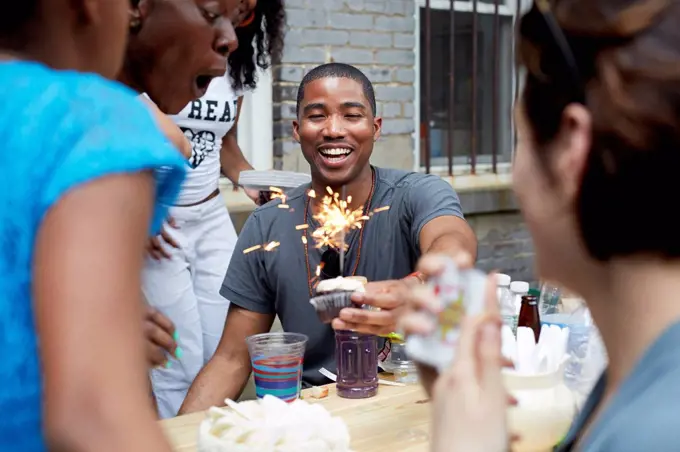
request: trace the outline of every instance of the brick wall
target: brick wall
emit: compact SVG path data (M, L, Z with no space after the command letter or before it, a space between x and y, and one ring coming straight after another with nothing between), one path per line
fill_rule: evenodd
M317 65L333 61L352 64L363 70L375 86L379 114L384 118L383 137L376 144L372 161L378 165L413 169L414 96L415 68L415 0L286 0L288 28L282 61L274 67L273 93L274 111L274 159L276 168L297 171L308 171L308 166L300 154L299 147L292 139L292 121L295 116L295 102L298 84L306 72Z
M514 280L526 281L532 283L536 280L534 269L534 255L533 244L520 213L512 210L511 212L497 212L485 214L477 214L467 215L467 220L477 235L478 243L478 257L476 266L485 271L496 271L508 274Z

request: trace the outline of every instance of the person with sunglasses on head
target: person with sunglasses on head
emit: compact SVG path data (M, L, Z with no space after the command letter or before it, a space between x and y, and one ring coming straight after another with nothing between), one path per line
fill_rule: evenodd
M4 353L0 365L0 409L5 415L0 425L0 451L42 452L47 450L74 451L170 451L148 400L148 366L142 320L141 274L146 238L158 230L167 210L164 206L173 202L180 188L186 165L185 160L159 129L158 121L134 92L113 81L122 65L127 37L129 5L126 0L24 0L6 3L0 20L0 128L3 189L1 193L0 228L0 345Z
M664 193L676 193L680 154L680 3L676 1L540 0L520 20L517 39L518 56L526 69L524 90L515 109L518 138L512 183L535 246L537 273L585 297L601 335L610 361L566 436L555 451L612 452L677 451L680 437L680 302L680 216L669 207ZM465 445L458 450L496 452L509 450L504 404L489 395L501 395L499 321L495 315L470 322L464 327L465 349L469 350L437 384L432 397L439 414L432 437L439 450L452 450L451 445ZM402 323L409 332L428 332L433 326L410 314ZM432 309L428 300L414 299L414 309ZM425 261L426 272L437 271L431 262ZM644 205L644 212L630 211Z
M287 209L279 209L280 201L276 200L258 208L248 220L239 237L221 292L231 303L224 330L217 351L195 380L180 413L198 411L220 403L227 397L236 399L246 383L251 369L245 337L269 331L277 314L284 330L308 335L309 340L304 361L303 382L310 385L329 383L318 369L335 370L334 332L331 326L320 322L309 301L314 295L314 272L324 259L324 277L358 275L377 282L367 284L365 297L358 302L380 307L381 311L358 313L349 308L346 319L355 330L384 335L395 330L396 312L402 307L402 300L392 288L418 279L410 276L420 255L432 252L476 254L476 237L463 217L458 197L450 185L438 176L374 167L369 162L375 141L380 137L382 119L377 116L373 85L360 70L347 64L331 63L314 68L303 78L298 91L298 119L293 123L295 136L311 169L312 182L290 192L286 200ZM341 274L337 251L315 248L311 232L320 226L313 217L319 212L326 187L344 194L355 209L362 206L366 214L382 207L390 207L374 214L360 229L349 232L346 237L347 249ZM249 248L273 241L281 243L274 251L246 252ZM308 194L311 188L318 194L315 198Z
M256 88L258 70L267 69L271 61L278 58L282 49L285 20L283 0L251 1L246 5L249 9L236 28L236 37L241 44L228 54L228 74L211 82L204 96L191 102L177 115L169 117L190 140L192 150L187 177L175 205L170 208L169 219L163 233L150 239L149 250L142 278L142 288L147 302L170 319L174 324L181 352L165 366L153 369L151 375L153 391L161 419L176 415L193 380L215 351L224 326L229 303L219 292L237 240L237 235L219 189L220 172L228 177L236 187L240 171L252 169L239 147L236 136L236 128L243 98L241 90ZM260 192L248 193L255 202Z

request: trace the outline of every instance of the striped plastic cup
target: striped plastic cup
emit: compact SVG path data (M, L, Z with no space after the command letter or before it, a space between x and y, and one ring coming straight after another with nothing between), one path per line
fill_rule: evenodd
M308 340L307 336L303 334L282 332L259 334L247 337L246 340L250 355L257 397L262 398L266 395L274 396L287 402L291 402L299 398L301 388L302 366L306 344Z

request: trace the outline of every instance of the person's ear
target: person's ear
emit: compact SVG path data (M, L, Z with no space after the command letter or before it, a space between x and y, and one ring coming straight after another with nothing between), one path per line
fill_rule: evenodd
M382 118L380 117L375 117L373 121L374 129L374 141L376 141L380 138L381 134L382 124Z
M293 120L293 138L294 138L296 142L300 143L299 127L299 123L298 120Z
M144 19L148 16L149 6L149 0L139 0L136 6L131 6L129 12L130 17L129 26L131 32L137 32L142 26Z
M564 109L554 152L553 163L553 171L559 178L562 191L566 199L576 199L581 188L582 182L591 148L592 121L591 116L587 109L579 104L570 104Z

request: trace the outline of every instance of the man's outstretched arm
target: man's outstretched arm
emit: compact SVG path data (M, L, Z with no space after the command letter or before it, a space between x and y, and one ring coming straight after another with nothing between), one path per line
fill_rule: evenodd
M228 398L234 400L238 398L246 385L251 371L249 354L245 338L252 335L269 332L274 319L274 314L263 314L247 310L232 303L230 307L225 326L219 345L214 355L196 377L178 414L185 414L205 410L213 406L224 406L224 400Z

